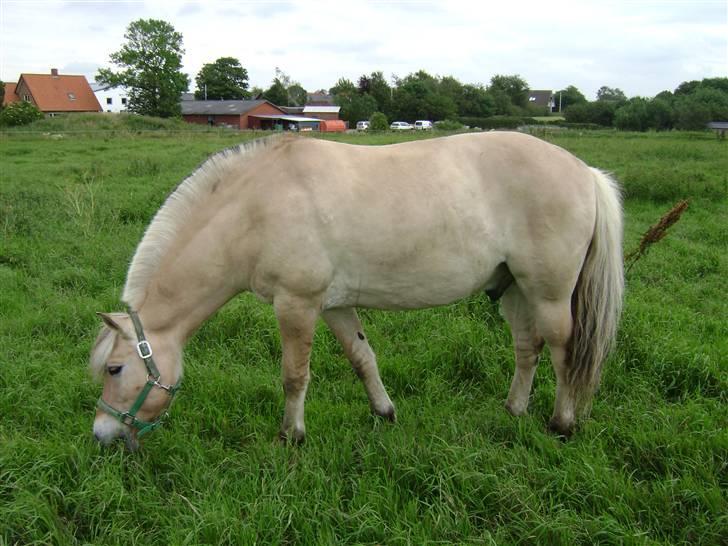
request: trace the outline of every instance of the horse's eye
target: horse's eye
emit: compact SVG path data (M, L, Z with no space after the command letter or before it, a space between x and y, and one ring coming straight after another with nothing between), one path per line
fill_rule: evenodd
M110 375L117 375L121 370L123 366L111 366L107 368Z

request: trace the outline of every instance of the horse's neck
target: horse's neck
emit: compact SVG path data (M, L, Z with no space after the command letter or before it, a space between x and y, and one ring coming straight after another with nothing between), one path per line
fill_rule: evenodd
M207 260L207 256L203 255L189 260L178 259L172 266L163 264L148 284L144 301L138 312L149 329L166 333L182 344L199 328L204 321L244 288L239 279L233 279L233 273L226 267L220 267Z

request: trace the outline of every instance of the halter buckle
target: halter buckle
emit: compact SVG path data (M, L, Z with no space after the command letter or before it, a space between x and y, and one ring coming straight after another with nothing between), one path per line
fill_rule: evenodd
M150 344L147 340L142 340L137 343L136 347L138 355L144 360L151 357L153 354L152 348Z

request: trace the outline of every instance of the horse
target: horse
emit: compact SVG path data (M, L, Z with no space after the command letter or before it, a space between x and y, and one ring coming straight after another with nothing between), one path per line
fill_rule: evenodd
M463 134L383 146L352 145L299 136L280 136L250 141L212 156L181 182L155 215L131 260L122 296L127 312L99 314L104 323L90 354L91 371L104 382L93 426L95 438L104 445L122 437L130 449L137 449L140 436L157 427L181 381L183 346L201 324L235 295L247 291L273 306L281 337L284 407L280 438L294 443L305 439L304 408L315 323L321 317L335 335L364 387L373 413L395 421L395 407L387 393L356 309L408 310L441 306L482 291L499 303L512 332L516 367L504 407L515 416L526 415L535 370L544 344L548 344L556 379L555 398L549 429L567 438L599 385L603 363L614 344L623 297L622 220L620 189L612 176L589 166L562 148L516 131Z

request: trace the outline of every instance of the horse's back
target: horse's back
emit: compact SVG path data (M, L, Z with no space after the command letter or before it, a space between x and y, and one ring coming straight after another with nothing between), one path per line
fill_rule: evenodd
M294 139L285 143L274 160L261 205L269 212L269 253L263 256L268 266L290 271L291 278L317 277L315 285L329 291L327 298L332 306L354 304L373 307L424 307L447 303L485 287L500 264L507 263L515 275L529 275L534 260L555 275L582 259L594 226L593 185L589 168L570 154L541 140L515 133L488 133L463 135L387 146L355 146L311 139Z

